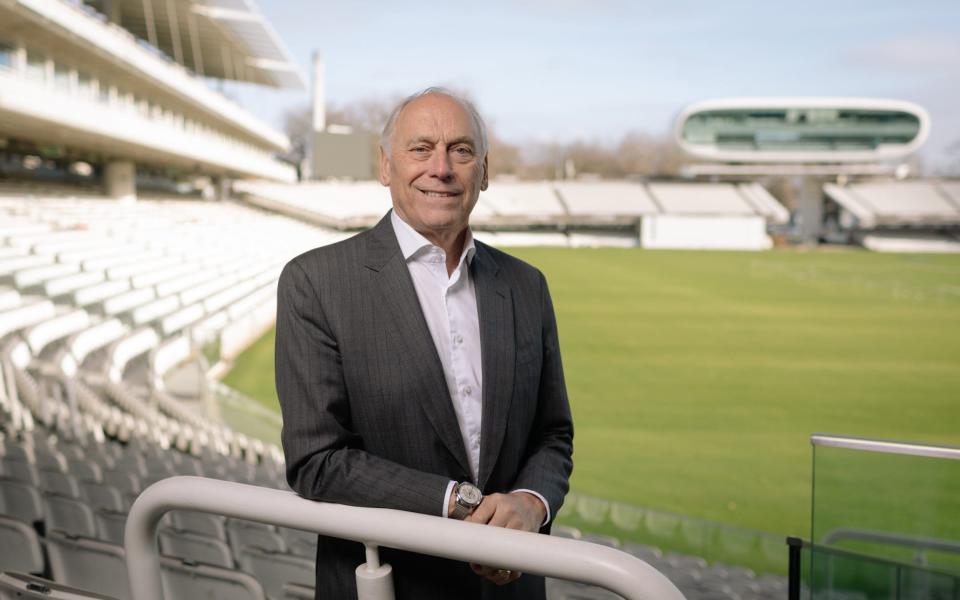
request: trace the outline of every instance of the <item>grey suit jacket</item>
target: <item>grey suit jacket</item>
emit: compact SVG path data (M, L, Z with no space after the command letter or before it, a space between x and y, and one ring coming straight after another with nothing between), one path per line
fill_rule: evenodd
M315 249L290 260L279 279L276 348L276 383L283 414L283 440L289 485L305 498L352 505L391 508L440 516L447 482L470 480L467 457L439 359L388 215L372 229L337 244ZM478 241L470 268L476 291L480 325L483 386L481 448L478 484L486 494L524 488L535 490L546 498L554 516L563 503L572 466L572 423L562 370L554 312L544 277L537 269ZM465 564L385 549L383 559L393 565L398 598L543 598L543 579L527 575L499 589L472 573ZM362 545L320 536L317 563L317 598L355 598L354 569L364 561Z

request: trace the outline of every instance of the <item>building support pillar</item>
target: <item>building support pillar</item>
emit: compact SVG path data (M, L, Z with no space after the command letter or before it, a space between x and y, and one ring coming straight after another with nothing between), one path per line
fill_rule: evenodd
M799 238L803 244L817 245L823 233L824 205L822 187L823 183L820 178L809 176L800 177L798 204L797 204L799 220Z
M108 162L105 166L103 177L105 192L108 197L124 202L135 202L137 198L136 185L136 169L134 161L120 160Z

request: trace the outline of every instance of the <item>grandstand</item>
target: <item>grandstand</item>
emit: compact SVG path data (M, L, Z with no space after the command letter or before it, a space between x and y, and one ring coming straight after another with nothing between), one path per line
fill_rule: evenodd
M823 189L826 196L838 209L837 225L842 229L851 232L857 241L870 250L898 252L960 252L960 182L931 181L870 181L846 185L826 184Z
M638 183L613 181L503 182L494 180L487 191L481 193L471 221L478 238L495 245L516 246L531 245L585 247L704 248L758 250L773 247L767 227L784 225L789 219L789 212L759 184ZM368 227L377 221L390 207L389 191L375 182L315 182L293 185L248 181L234 184L234 190L252 204L277 211L321 225L346 231Z
M290 148L287 138L214 89L205 77L255 82L263 85L304 87L302 77L271 28L248 2L198 5L179 0L163 3L116 1L89 4L56 0L19 0L0 4L0 138L4 170L9 176L32 177L47 169L64 173L69 167L91 182L90 166L101 174L106 194L117 199L135 198L137 172L158 174L183 183L195 178L253 178L283 181L295 181L296 170L273 156Z

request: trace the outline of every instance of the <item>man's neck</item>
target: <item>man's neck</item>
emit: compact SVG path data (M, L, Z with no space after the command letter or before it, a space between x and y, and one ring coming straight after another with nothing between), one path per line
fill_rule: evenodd
M446 257L446 266L449 277L458 266L463 249L467 231L465 226L460 232L447 232L419 231L424 237L434 245L444 250Z

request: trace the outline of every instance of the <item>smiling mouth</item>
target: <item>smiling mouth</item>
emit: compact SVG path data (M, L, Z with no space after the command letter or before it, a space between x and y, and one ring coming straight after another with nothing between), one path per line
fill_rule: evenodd
M461 192L448 192L438 191L420 190L426 197L446 198L459 196Z

